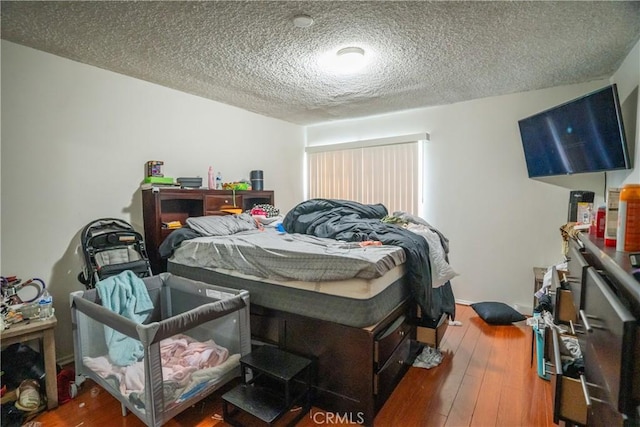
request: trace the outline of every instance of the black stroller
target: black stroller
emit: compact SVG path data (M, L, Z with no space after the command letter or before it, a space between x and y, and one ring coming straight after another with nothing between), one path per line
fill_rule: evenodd
M81 243L84 256L84 271L78 274L78 280L85 285L88 289L92 289L99 280L116 275L126 270L130 270L139 277L147 277L152 275L151 269L142 235L134 230L132 226L124 220L113 218L102 218L91 222L84 227L81 234Z

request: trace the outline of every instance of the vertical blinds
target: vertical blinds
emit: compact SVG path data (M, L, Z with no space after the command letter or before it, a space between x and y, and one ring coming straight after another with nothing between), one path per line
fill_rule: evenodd
M419 142L414 142L360 147L348 149L339 149L308 153L308 194L310 198L330 198L352 200L367 204L383 203L390 213L399 210L415 214L419 214L420 192L420 155Z

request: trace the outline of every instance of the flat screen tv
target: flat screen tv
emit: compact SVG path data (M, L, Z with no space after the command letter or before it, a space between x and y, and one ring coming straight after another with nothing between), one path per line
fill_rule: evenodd
M518 121L529 178L628 169L630 165L628 151L616 85L614 84L576 99Z

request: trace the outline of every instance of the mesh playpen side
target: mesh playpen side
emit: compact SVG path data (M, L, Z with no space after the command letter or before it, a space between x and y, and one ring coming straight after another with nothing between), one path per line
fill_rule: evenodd
M70 295L73 330L75 367L78 383L88 376L121 402L123 416L129 409L148 426L160 426L240 374L239 358L251 351L248 292L206 284L166 273L142 279L153 303L153 312L144 324L138 324L101 306L96 289L74 292ZM130 345L139 346L143 358L125 366L113 363L113 346L107 344L107 338L115 332Z

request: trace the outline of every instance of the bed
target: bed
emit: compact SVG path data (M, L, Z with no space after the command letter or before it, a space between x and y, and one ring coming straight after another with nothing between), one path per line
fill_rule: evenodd
M375 416L402 377L410 360L418 312L423 313L420 323L436 326L456 314L449 280L456 272L431 267L444 264L430 260L437 251L442 261L446 261L447 241L442 235L422 220L403 213L393 217L405 225L381 222L388 215L383 205L363 205L353 202L316 199L299 204L282 219L282 227L258 226L252 218L244 216L188 218L186 229L170 234L159 252L169 257L167 270L174 274L235 289L247 289L251 296L251 325L254 342L273 344L290 351L315 358L319 361L315 404L330 411L357 415L371 425ZM429 241L440 250L429 252ZM407 222L414 228L415 232L408 231Z
M239 358L250 352L249 303L248 292L198 282L166 273L141 280L148 294L148 308L141 310L139 294L133 310L146 319L141 323L109 308L108 298L97 289L73 292L70 297L73 329L75 365L78 385L88 376L121 402L123 416L130 410L148 426L160 426L234 378L240 375ZM114 294L119 291L109 283ZM135 295L129 288L124 293Z
M404 252L399 248L391 246L359 246L333 240L294 234L280 234L272 226L261 230L256 229L225 236L200 237L183 242L169 262L169 271L175 274L236 289L247 289L252 297L252 303L266 308L284 311L355 327L365 327L376 323L409 295L404 280Z

